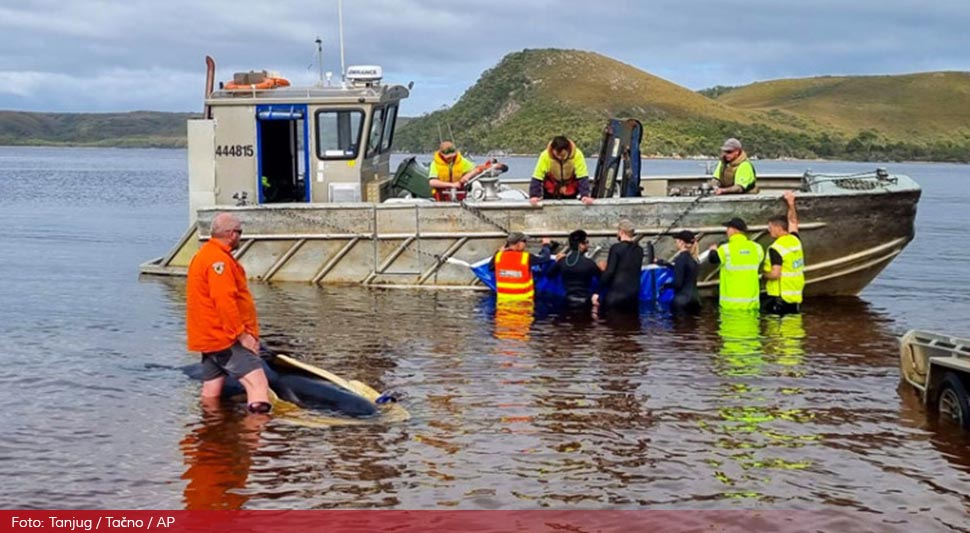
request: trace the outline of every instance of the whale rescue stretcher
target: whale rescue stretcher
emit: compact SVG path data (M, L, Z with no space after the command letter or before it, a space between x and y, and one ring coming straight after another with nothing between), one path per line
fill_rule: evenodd
M328 426L398 422L408 420L411 414L390 395L380 393L368 385L356 380L346 380L325 370L284 354L263 352L260 356L270 386L274 417L302 425L323 427ZM245 390L238 380L228 376L223 389L223 398L245 397ZM191 378L201 381L202 365L198 363L183 367L183 372Z

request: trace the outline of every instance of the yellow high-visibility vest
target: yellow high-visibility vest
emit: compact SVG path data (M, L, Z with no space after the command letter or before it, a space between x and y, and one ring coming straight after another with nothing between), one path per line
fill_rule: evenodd
M760 305L760 293L759 270L764 260L764 251L760 245L750 240L743 233L737 233L730 237L728 243L721 245L718 249L718 254L721 262L719 288L719 302L722 309L758 309Z
M805 284L804 271L805 262L801 241L793 235L789 234L778 238L769 248L777 251L782 256L781 278L777 280L766 280L766 291L769 296L780 297L787 303L797 304L803 302L803 289ZM772 268L770 257L765 257L764 272L770 272Z

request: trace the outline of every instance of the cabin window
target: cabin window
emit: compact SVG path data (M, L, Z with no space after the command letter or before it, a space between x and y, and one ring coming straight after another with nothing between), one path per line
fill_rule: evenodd
M381 152L383 153L390 150L392 143L393 134L395 127L398 109L397 105L392 105L387 108L387 112L385 117L383 137L381 145Z
M344 110L320 110L316 112L317 138L317 155L319 159L328 160L348 160L357 158L361 139L364 113L361 109Z
M374 109L366 153L366 157L371 157L377 154L381 146L381 140L384 129L385 116L387 109L385 108L380 108L378 109Z

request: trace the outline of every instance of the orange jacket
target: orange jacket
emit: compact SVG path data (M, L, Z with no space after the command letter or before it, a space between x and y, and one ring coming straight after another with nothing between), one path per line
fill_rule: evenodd
M189 266L187 278L187 305L186 309L187 343L189 351L212 352L223 350L231 346L242 333L248 333L258 338L259 330L255 305L247 285L245 270L231 254L228 246L215 239L210 239L196 253Z

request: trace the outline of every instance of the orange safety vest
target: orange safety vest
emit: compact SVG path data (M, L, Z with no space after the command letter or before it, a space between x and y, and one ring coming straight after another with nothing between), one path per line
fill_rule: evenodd
M550 142L547 147L547 151L551 161L550 169L547 173L543 182L544 188L547 193L555 197L572 197L577 195L579 190L573 159L576 150L575 143L571 141L568 154L564 161L560 161L555 157Z
M504 300L531 300L534 296L534 283L531 270L529 252L524 252L503 250L498 252L495 257L496 292L499 299Z
M228 246L216 239L210 239L196 253L188 268L186 291L187 304L186 310L187 344L189 350L199 352L216 352L231 347L239 336L246 332L259 338L259 329L255 305L247 284L245 271L232 255Z

